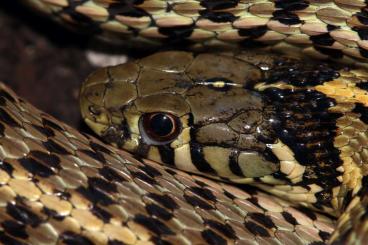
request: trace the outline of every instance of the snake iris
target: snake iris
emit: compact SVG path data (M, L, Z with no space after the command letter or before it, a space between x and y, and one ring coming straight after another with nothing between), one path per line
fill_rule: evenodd
M293 58L256 51L245 50L237 53L195 53L175 51L162 52L122 65L100 69L90 76L82 86L80 98L82 115L88 125L107 142L133 153L136 158L78 132L29 105L2 84L0 90L0 242L8 244L93 244L281 244L365 243L367 231L367 165L368 159L367 72L362 69ZM328 57L363 66L366 58L366 5L364 1L249 1L229 0L175 1L137 0L133 1L94 0L27 0L28 3L56 19L110 38L151 38L158 42L175 42L185 39L195 46L249 46L251 41L262 42L284 51L294 45L302 46L302 53L323 58Z

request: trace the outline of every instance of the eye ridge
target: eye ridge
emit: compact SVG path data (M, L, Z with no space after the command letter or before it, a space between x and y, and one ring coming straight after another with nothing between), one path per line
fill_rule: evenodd
M169 113L159 112L152 113L147 113L143 115L143 128L146 134L153 140L161 142L168 141L172 140L177 137L181 130L181 125L180 121L178 117Z

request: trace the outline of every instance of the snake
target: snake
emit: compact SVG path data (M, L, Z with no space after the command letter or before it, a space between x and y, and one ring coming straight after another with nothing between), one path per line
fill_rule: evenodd
M368 226L367 218L368 105L368 74L364 67L366 60L366 2L339 0L332 1L194 0L169 1L143 0L27 0L26 3L56 21L110 40L128 40L161 45L171 43L213 49L220 46L230 49L221 52L164 51L117 66L101 68L90 75L82 85L80 95L80 106L83 119L103 141L82 133L39 110L18 96L4 84L0 85L0 242L6 244L365 244ZM287 54L269 53L270 48ZM330 59L329 63L311 58ZM253 49L256 44L266 48Z

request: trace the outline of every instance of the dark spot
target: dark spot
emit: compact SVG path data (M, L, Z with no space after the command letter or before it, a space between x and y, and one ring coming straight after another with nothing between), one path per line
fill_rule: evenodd
M89 179L88 177L88 183L89 185L104 191L107 192L112 193L117 192L117 188L115 183L105 180L101 178L94 177L90 177Z
M42 143L47 150L51 152L63 155L66 155L70 153L63 147L51 139L48 139L48 141Z
M296 225L298 224L297 220L289 213L287 212L283 212L281 213L284 219L289 223L295 226Z
M101 203L103 205L108 205L115 204L115 202L110 196L99 189L93 186L89 185L88 187L79 187L76 189L77 191L91 202L95 204L97 203Z
M112 152L110 150L103 146L94 142L90 142L89 144L92 149L97 152L102 152L106 154L112 154Z
M187 202L192 205L192 206L201 208L205 210L210 210L215 208L209 204L201 199L195 196L190 196L186 194L184 194L184 197Z
M268 27L263 25L264 26L255 26L257 27L243 29L243 28L238 30L238 34L241 36L251 37L249 38L253 39L258 38L262 36L268 31Z
M173 42L190 37L193 31L194 27L193 23L192 25L183 26L169 27L161 27L158 29L159 33L160 33L166 36L170 39L170 42L172 39Z
M23 242L18 240L13 237L7 235L4 231L0 231L0 242L4 243L2 244L15 245L28 245L27 243L23 243Z
M7 125L11 127L16 127L20 128L22 126L17 122L2 108L0 108L0 121L4 122Z
M96 205L95 204L91 210L92 213L97 217L102 220L103 220L104 223L109 223L111 218L112 218L112 215L110 213Z
M214 12L207 10L203 10L199 12L201 16L202 17L206 19L210 20L213 22L220 23L233 22L237 19L240 18L229 12Z
M47 178L55 174L57 174L56 173L55 169L52 169L52 167L47 166L36 160L32 158L23 158L18 160L21 165L28 171L34 175L36 175Z
M178 209L179 207L177 203L169 196L165 194L164 195L160 195L153 193L149 193L148 196L165 207L171 210Z
M84 149L83 150L79 150L82 152L92 158L99 162L106 163L106 160L102 154L98 152L94 152L90 150Z
M216 230L225 236L231 239L236 239L237 237L235 232L232 227L228 224L224 224L216 221L214 220L205 220L205 222L203 222L212 228Z
M173 217L172 213L169 212L163 208L155 204L148 204L146 207L147 212L151 215L164 220L169 220Z
M35 226L39 225L42 221L42 219L30 210L27 209L27 208L14 204L8 203L6 207L6 210L8 214L16 220L23 223L23 224L28 225Z
M13 103L17 102L16 101L15 98L5 91L3 90L0 91L0 96L1 98L5 98L9 101Z
M165 163L169 165L174 165L175 161L174 158L175 154L174 153L174 149L171 148L170 145L158 145L157 147L159 151L160 156L163 163Z
M47 137L51 137L55 136L54 132L51 129L42 127L37 125L32 125L35 129L45 136Z
M227 244L226 240L213 231L211 230L205 229L207 230L202 231L201 234L204 239L208 244L215 245L225 245Z
M93 245L94 243L87 238L75 233L70 231L63 232L60 236L59 240L68 245Z
M190 147L191 159L196 168L201 172L208 173L215 173L215 171L205 159L203 154L203 150L201 145L197 143L193 142L191 144L190 142Z
M140 169L146 173L148 175L154 178L155 177L161 176L162 174L157 170L151 166L147 165L142 165L144 166L139 166L139 170Z
M266 229L259 225L251 221L246 221L244 224L247 229L254 235L256 236L258 235L262 237L270 237L270 235Z
M175 234L172 230L159 220L149 217L139 214L134 217L134 221L139 224L145 227L149 230L155 234L160 235L175 235Z
M42 118L42 122L45 127L51 127L53 129L61 132L65 130L64 129L55 123L45 118Z
M48 154L44 152L39 151L35 150L37 151L32 151L29 153L29 157L33 157L45 164L48 165L53 168L60 169L60 161L59 157L53 154Z
M149 184L153 185L157 185L157 183L155 179L142 172L134 172L132 171L131 173L134 178L137 178Z
M190 187L189 190L206 200L215 202L216 200L216 198L210 190L206 188L194 187Z
M28 238L28 235L25 228L27 227L25 225L15 221L11 220L6 220L1 224L4 229L5 232L15 237L26 239Z
M104 168L99 169L99 173L107 180L111 181L111 182L115 181L116 182L124 182L126 181L122 175L120 175L118 171L117 171L111 167L107 166L102 167Z
M324 241L328 241L329 237L330 239L331 234L327 232L321 231L319 231L319 235L322 239Z
M7 162L5 161L0 161L0 169L4 170L7 173L11 176L14 170L13 166Z
M232 8L237 6L239 2L239 0L201 0L200 2L201 6L202 6L209 10L218 10Z
M249 216L254 220L261 224L270 229L272 228L276 228L276 227L274 223L271 218L262 213L249 213Z

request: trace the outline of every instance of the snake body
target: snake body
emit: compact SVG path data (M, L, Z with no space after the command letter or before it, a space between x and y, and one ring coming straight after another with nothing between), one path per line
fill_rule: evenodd
M249 50L236 54L194 54L186 52L159 53L137 61L97 71L87 79L81 90L81 107L84 120L106 141L134 153L136 157L150 158L161 165L142 158L139 162L125 152L112 148L89 136L84 135L30 106L2 84L0 92L0 170L1 182L0 241L4 243L52 244L56 243L141 244L226 244L287 243L304 244L364 242L367 231L366 211L367 203L366 177L367 149L367 73L361 69L278 56ZM161 42L173 42L187 40L195 45L210 47L221 45L244 47L253 42L261 42L286 52L293 45L301 47L302 53L323 58L329 57L364 66L365 56L365 3L361 1L225 1L217 0L187 1L27 0L28 3L56 19L110 38L152 39ZM258 188L242 185L238 183L250 183ZM165 129L157 125L175 125Z

